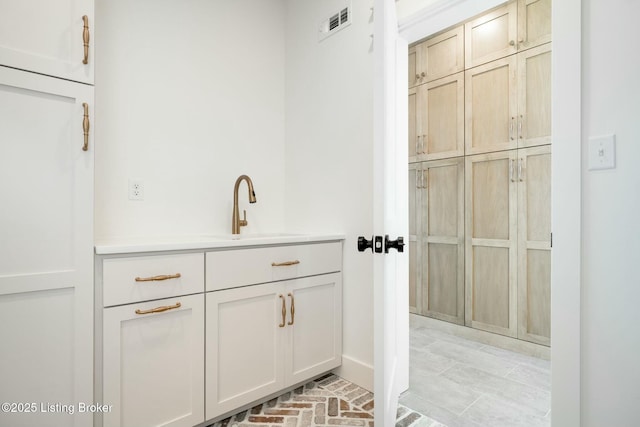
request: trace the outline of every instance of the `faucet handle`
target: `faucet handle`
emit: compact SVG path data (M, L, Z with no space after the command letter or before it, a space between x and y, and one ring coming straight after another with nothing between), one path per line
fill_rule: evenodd
M239 225L242 226L247 226L248 224L248 222L246 218L246 210L243 210L243 219L241 220L239 220Z

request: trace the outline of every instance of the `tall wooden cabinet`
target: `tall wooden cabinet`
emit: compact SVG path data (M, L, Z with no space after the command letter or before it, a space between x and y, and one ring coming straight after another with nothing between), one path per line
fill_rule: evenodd
M416 313L549 346L550 316L550 234L551 78L551 0L514 0L412 46L409 52L409 207L410 311ZM444 64L435 72L430 71L434 64Z
M0 215L0 313L2 352L0 402L43 402L75 404L79 402L93 402L93 328L93 186L94 148L91 127L93 120L93 86L72 81L92 82L92 71L82 61L82 14L93 15L93 2L2 1L0 20L0 193L3 203ZM91 425L91 413L38 411L29 413L15 412L2 413L0 424L17 426L64 425ZM73 26L80 46L76 56L68 36Z

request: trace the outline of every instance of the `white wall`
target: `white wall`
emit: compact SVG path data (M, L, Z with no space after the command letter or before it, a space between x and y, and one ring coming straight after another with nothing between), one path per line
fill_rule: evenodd
M640 130L639 126L640 74L640 57L628 41L634 40L637 34L637 18L640 14L640 2L626 0L615 0L604 2L597 0L583 0L583 214L582 331L582 425L586 427L608 425L628 426L637 425L640 417L640 369L638 363L640 352L640 311L637 306L640 299L640 277L638 266L640 251L640 223L637 218L640 207ZM586 171L587 137L616 133L617 166L613 171Z
M287 0L286 86L286 224L289 229L340 232L345 233L343 286L344 364L341 374L363 386L372 387L373 343L373 298L372 255L359 253L356 249L357 236L371 234L373 230L372 196L373 99L372 26L369 0L353 0L353 25L318 43L317 28L321 21L347 4L347 0Z
M96 5L96 122L93 126L96 140L96 237L217 233L230 233L233 187L236 177L246 172L253 180L257 197L256 205L248 205L245 183L241 188L241 209L246 208L249 224L242 232L276 231L284 228L284 68L285 64L284 23L284 1L218 0L97 0ZM130 178L144 180L145 201L128 201L128 182Z

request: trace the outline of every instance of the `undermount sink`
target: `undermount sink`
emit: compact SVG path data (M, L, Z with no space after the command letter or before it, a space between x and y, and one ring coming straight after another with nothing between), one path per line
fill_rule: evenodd
M302 236L301 234L285 233L257 233L253 234L232 234L214 235L206 236L213 239L224 240L242 240L265 239L270 239L282 237L291 237Z

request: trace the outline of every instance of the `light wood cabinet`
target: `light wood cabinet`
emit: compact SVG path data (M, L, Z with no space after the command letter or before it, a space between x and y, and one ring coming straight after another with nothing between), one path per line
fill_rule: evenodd
M409 162L439 159L464 155L464 73L459 73L418 86L411 90L409 97Z
M473 327L542 344L549 345L550 319L550 146L545 146L472 156L466 158L466 201L467 205L466 224L466 324Z
M341 362L341 277L335 273L291 280L207 293L207 343L206 418L211 419L339 366Z
M468 155L550 144L551 140L551 44L546 44L511 56L494 61L466 71L465 90L465 153Z
M465 66L464 61L464 28L462 25L440 33L412 47L410 51L410 58L413 53L415 66L412 63L409 68L413 75L410 75L410 82L413 81L414 85L426 83L464 70Z
M518 274L518 338L549 346L550 342L550 284L551 256L551 150L549 146L543 146L518 151Z
M93 120L94 87L0 66L0 194L3 200L0 215L0 310L2 353L0 398L1 402L92 402L93 282L92 260L93 254L93 186L94 152L92 131L88 135L88 147L84 152L83 120L84 116L83 102L89 106L88 119ZM31 414L17 413L2 414L4 425L88 425L91 421L91 414L55 414L40 411ZM20 2L5 4L0 22L6 22L4 12ZM20 24L26 31L25 18L21 16Z
M36 72L42 74L85 83L93 83L93 46L94 0L65 1L61 0L24 0L20 1L0 0L0 65ZM84 25L83 16L87 16L89 27L88 55L86 64L84 64Z
M409 173L416 187L410 190L411 209L410 218L410 233L416 237L410 239L410 261L411 271L410 303L416 313L460 324L464 324L464 159L460 157L450 159L427 162L414 166Z
M410 46L408 52L408 87L411 88L417 85L421 82L421 76L417 70L416 57L416 46Z
M518 0L510 2L476 18L471 20L465 24L465 63L467 69L475 67L551 41L551 0Z
M103 398L105 404L111 405L111 410L104 413L104 427L151 426L190 427L204 421L204 294L198 294L148 302L142 302L104 309L103 328L104 349L103 354Z

